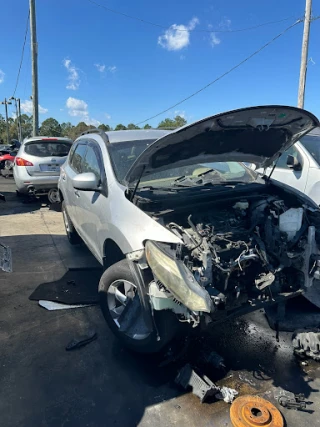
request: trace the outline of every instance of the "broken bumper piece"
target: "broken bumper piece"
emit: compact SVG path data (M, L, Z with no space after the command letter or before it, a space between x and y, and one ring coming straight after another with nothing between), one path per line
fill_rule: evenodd
M220 387L211 381L207 376L203 375L202 377L195 372L189 364L187 364L180 370L175 380L176 384L180 385L185 389L191 387L193 394L199 397L202 404L207 398L215 395L216 399L223 400L228 403L232 402L238 393L236 390L230 389L226 387Z

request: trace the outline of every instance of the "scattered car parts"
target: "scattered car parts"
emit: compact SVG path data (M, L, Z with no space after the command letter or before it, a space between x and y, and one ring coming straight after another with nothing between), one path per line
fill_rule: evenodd
M295 394L286 390L282 390L277 394L275 394L275 397L278 401L280 405L288 409L293 409L302 411L306 410L307 406L307 404L311 404L311 402L307 402L305 396L302 394Z
M230 417L233 427L284 427L284 420L279 410L272 404L268 401L258 396L248 396L250 395L238 397L232 404L230 410Z
M192 368L190 364L187 364L180 370L175 380L176 384L180 385L185 389L191 387L193 394L199 397L202 404L207 398L211 396L215 396L221 389L216 385L207 377L205 375L202 377L195 372Z
M193 393L200 398L201 404L210 397L215 396L215 398L219 400L223 400L227 403L231 403L235 397L239 393L235 390L227 387L220 387L214 383L205 375L200 375L193 370L190 364L186 364L179 372L175 380L176 384L181 386L185 389L191 387Z
M293 335L292 342L295 354L301 357L310 357L316 361L320 361L320 329L316 329L307 331L305 330L300 330L296 331Z

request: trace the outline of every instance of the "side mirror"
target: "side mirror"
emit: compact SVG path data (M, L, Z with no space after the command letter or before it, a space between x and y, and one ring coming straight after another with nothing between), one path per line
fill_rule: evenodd
M85 191L100 191L99 182L95 174L91 172L86 172L88 173L82 173L75 176L72 180L72 184L75 189Z
M302 170L302 166L298 159L295 157L291 155L288 155L286 165L287 163L288 168L292 169L296 171L300 171Z

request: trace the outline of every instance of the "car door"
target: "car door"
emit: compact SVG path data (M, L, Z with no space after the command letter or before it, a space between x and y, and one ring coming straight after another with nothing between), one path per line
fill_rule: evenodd
M82 163L82 173L90 172L95 174L99 182L100 190L98 191L84 191L78 190L77 207L77 222L79 229L79 233L93 254L101 261L102 261L100 252L98 231L100 228L103 217L107 211L106 202L107 204L107 181L103 163L101 150L98 144L94 141L88 141L87 150Z
M309 164L309 160L299 148L298 146L294 145L284 152L280 157L274 170L272 174L272 179L282 182L293 187L301 192L305 192L306 187L308 179ZM301 170L295 170L288 167L287 162L288 155L290 155L297 159L301 166ZM271 172L271 168L267 168L267 175Z
M63 167L61 174L61 179L63 183L64 190L64 197L67 211L75 228L78 230L79 227L78 222L77 208L79 201L79 191L74 188L72 183L72 179L78 174L82 173L82 166L83 160L85 156L87 148L87 142L81 140L73 146L70 152L69 157L67 163Z

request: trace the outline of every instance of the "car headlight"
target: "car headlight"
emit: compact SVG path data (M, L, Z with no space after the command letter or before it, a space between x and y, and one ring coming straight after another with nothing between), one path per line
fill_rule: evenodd
M182 303L188 308L193 311L211 312L212 302L210 297L206 290L201 287L195 279L190 270L186 267L182 261L173 259L160 248L159 244L154 242L148 241L145 246L147 262L156 278L172 293L174 297Z

